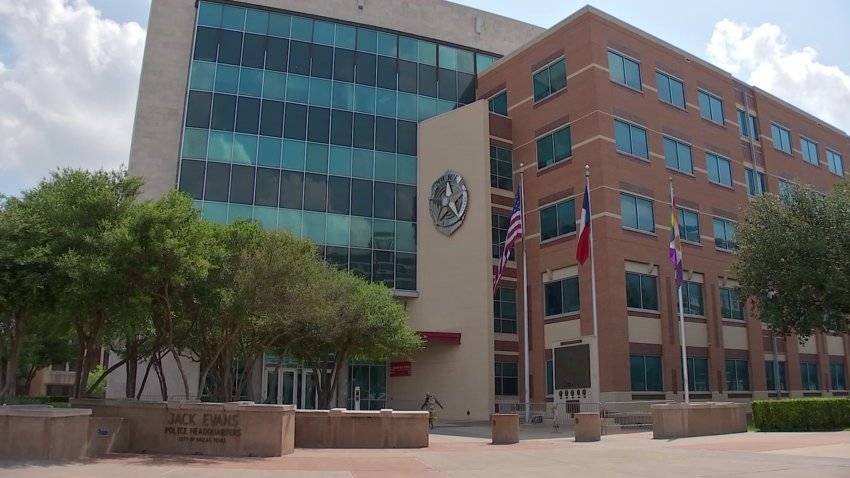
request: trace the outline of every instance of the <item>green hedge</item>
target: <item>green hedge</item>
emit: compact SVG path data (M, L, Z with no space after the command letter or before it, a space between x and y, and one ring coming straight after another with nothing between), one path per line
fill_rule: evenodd
M765 400L753 401L752 405L754 425L761 431L803 431L826 430L838 430L850 427L850 398L804 398L802 399Z

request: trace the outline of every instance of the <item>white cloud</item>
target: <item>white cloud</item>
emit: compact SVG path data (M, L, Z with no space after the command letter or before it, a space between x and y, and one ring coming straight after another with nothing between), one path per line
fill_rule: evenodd
M0 29L11 44L12 51L0 69L0 175L24 177L22 187L30 187L56 167L113 168L128 161L130 139L146 32L136 23L120 24L105 18L85 0L0 0Z
M845 131L850 131L850 75L837 67L820 63L815 49L808 47L798 50L790 49L787 39L779 26L766 23L754 28L725 19L717 23L706 51L710 61L745 81L771 93Z

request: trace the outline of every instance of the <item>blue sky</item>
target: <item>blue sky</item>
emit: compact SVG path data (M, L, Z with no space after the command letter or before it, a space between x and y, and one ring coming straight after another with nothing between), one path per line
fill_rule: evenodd
M0 0L0 106L0 194L14 195L34 185L56 167L113 168L126 165L150 0ZM638 2L631 0L598 0L591 5L718 66L849 132L850 129L850 0L772 1L719 0L696 2L665 0ZM457 0L463 4L548 28L582 7L588 2L571 0Z

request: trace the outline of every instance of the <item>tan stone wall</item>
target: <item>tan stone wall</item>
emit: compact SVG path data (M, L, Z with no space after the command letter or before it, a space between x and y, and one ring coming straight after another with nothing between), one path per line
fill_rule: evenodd
M738 403L702 403L686 405L678 402L678 404L652 405L653 427L653 438L663 439L747 432L746 417L746 405Z
M342 409L331 410L297 410L295 417L295 446L301 448L418 448L427 447L429 443L428 412L409 412L388 410L374 411L350 411Z
M91 409L94 417L120 417L126 419L129 426L128 452L137 453L194 454L220 456L280 456L293 453L294 447L295 409L290 405L263 405L232 403L142 402L118 400L71 400L74 406Z
M0 407L0 458L11 459L73 460L85 457L86 449L86 439L90 410L70 409L56 409L44 407L33 408L19 407Z
M419 188L417 202L420 220L418 231L418 278L419 298L408 301L407 309L411 326L418 331L456 332L461 334L461 345L431 345L414 357L411 377L390 378L388 386L388 407L419 408L427 392L434 393L446 409L438 409L439 419L460 420L487 420L494 407L492 264L489 242L491 222L490 205L488 120L487 103L481 101L421 123L419 131ZM462 226L449 237L438 232L431 222L428 204L432 182L449 169L459 172L465 179L469 195L468 209Z

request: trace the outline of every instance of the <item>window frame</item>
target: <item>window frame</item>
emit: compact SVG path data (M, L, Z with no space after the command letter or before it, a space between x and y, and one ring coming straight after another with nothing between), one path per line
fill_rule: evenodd
M506 89L502 89L502 90L492 95L488 99L488 111L497 115L504 117L508 117L507 91ZM494 100L501 95L505 95L505 112L503 113L497 111L493 108Z
M782 152L790 156L793 156L793 150L791 142L791 134L790 129L784 127L773 121L770 123L771 127L771 134L773 146L775 150ZM782 147L786 136L787 138L787 150ZM779 132L779 147L777 147L777 138L774 133ZM785 133L784 137L782 133Z
M651 274L647 274L630 271L625 271L626 285L626 298L627 310L648 311L656 313L660 312L658 296L658 276ZM639 298L641 307L634 307L630 306L629 291L628 283L630 275L638 278L641 293ZM646 303L645 291L643 281L645 280L652 280L655 284L655 303L656 309L645 307Z
M544 320L579 314L581 310L580 293L580 283L578 274L559 279L543 282L543 302ZM560 311L553 314L548 314L547 291L547 285L560 283L560 296L561 306ZM567 310L565 302L565 285L569 280L570 284L574 281L576 289L576 303L573 309Z
M577 234L576 217L576 210L575 197L572 197L538 208L540 231L540 240L541 244L572 235ZM564 206L568 203L572 203L571 208L570 208L573 212L572 230L560 234L561 228L560 220L561 215L559 214L561 206ZM543 224L543 212L553 208L555 209L555 216L556 222L555 235L546 237L544 237Z
M837 176L841 177L845 176L843 161L843 156L838 152L828 147L827 146L826 151L827 163L829 171ZM840 167L840 173L836 172L833 166L833 159L837 158L837 163Z
M661 355L629 354L630 370L630 387L632 392L661 392L664 390L663 363ZM658 390L650 390L648 376L647 358L652 358L657 368L658 386ZM635 387L634 363L635 359L640 359L642 371L642 386Z
M493 232L497 232L499 240L498 243L493 242L492 259L500 259L502 252L502 247L506 239L510 220L510 213L500 214L502 213L491 212L491 241ZM506 227L502 229L497 222L497 218L504 219ZM515 249L512 248L509 254L509 260L515 260Z
M656 235L656 228L654 208L654 199L620 191L621 201L621 213L622 227L627 230ZM623 219L622 208L622 203L624 196L634 199L635 211L635 216L637 223L637 227L628 226ZM652 219L651 230L643 229L641 227L640 215L638 213L639 210L637 201L646 201L651 205L650 209L652 212Z
M694 176L694 170L693 149L691 144L686 142L681 141L670 136L664 135L663 137L665 166L669 169L692 176ZM690 171L681 168L680 152L679 147L682 146L687 147L690 155ZM667 150L666 146L668 141L675 143L676 149L676 167L672 166L668 161L667 154Z
M678 225L680 229L680 238L683 242L697 245L701 245L701 230L699 218L699 211L679 206L677 208L677 215ZM685 213L689 213L695 215L697 228L696 235L696 242L688 238L687 230L685 228Z
M656 69L656 85L659 95L658 97L661 102L675 107L684 111L687 111L687 100L685 92L684 82L685 81L660 69ZM667 80L668 84L668 90L667 94L671 97L671 101L664 100L661 96L661 87L658 83L658 75L664 76ZM673 82L678 83L681 87L683 104L681 105L676 104L673 100L672 87Z
M609 66L608 64L609 72L609 79L614 83L638 92L643 93L643 87L641 69L641 64L640 60L613 49L610 48L606 51L608 52ZM623 80L622 82L612 77L610 62L612 54L618 56L621 60L623 75ZM629 84L628 76L626 70L626 61L629 61L637 66L638 79L638 87Z
M741 120L747 115L746 111L736 108L737 118L739 125L739 136L745 138L754 140L756 142L760 142L759 130L756 116L751 113L749 115L749 122ZM752 129L752 135L750 135L750 129Z
M725 127L725 115L723 98L715 94L709 92L703 89L698 89L698 98L700 106L700 117L712 123ZM720 121L716 120L713 113L714 109L711 100L719 101ZM708 98L709 104L708 102L709 109L707 117L702 107L702 103L701 99L703 94Z
M513 191L513 165L512 150L495 145L491 143L489 146L490 158L490 183L492 188ZM506 177L500 174L498 165L506 163L510 164L511 175L510 177ZM507 151L510 157L510 162L502 160L499 155L500 151ZM507 181L509 183L509 187L503 188L499 186L503 181ZM493 184L495 179L495 185Z
M743 304L738 297L738 288L719 286L718 289L721 311L720 315L722 320L746 321ZM728 295L728 299L730 306L729 310L730 310L729 316L725 316L723 310L724 292ZM736 303L738 305L737 310L739 317L736 317L735 308Z
M708 358L706 357L687 357L688 377L688 390L691 392L706 392L710 391L710 378ZM705 382L700 384L702 386L698 388L697 386L696 377L697 365L699 362L701 368L705 368L699 372L704 372Z
M816 391L821 390L819 380L818 362L802 361L800 363L801 385L801 390L806 391Z
M745 177L747 185L747 190L748 196L756 197L757 196L767 194L767 187L766 174L763 172L755 170L752 168L745 167ZM753 190L752 186L756 185L756 177L761 184L761 192L759 193Z
M774 375L774 360L765 360L766 382L767 391L776 391L776 381L777 379ZM780 392L781 391L787 391L788 387L787 386L788 382L786 361L780 361L777 361L778 369L780 376L778 382ZM774 382L772 388L770 382Z
M737 249L737 224L736 222L726 218L718 216L713 216L712 218L715 248L715 250L733 253ZM718 227L717 229L718 222L723 224L723 236L721 239L722 242L718 242ZM730 224L732 228L732 234L735 238L734 242L729 240L729 228ZM732 244L732 247L724 247L720 245L725 243Z
M535 156L538 171L542 171L564 162L571 160L573 155L572 141L571 128L571 124L566 124L539 136L535 140ZM555 135L564 131L565 129L569 138L569 154L559 159L555 155L556 148L555 141ZM551 138L552 146L552 153L553 163L541 166L539 155L540 146L540 142L548 139Z
M567 69L565 57L566 56L562 55L560 57L539 68L531 73L533 103L536 104L547 99L548 98L561 91L566 90L568 85L566 67ZM552 85L551 68L559 62L564 62L564 86L556 90L552 90ZM547 74L548 93L538 99L535 93L535 77L545 70Z
M847 384L845 370L845 365L841 363L830 363L829 365L830 373L829 371L830 381L830 390L847 390ZM840 369L840 373L835 373Z
M801 154L804 162L808 164L816 167L820 167L820 163L818 151L818 143L805 136L800 135L800 140ZM812 161L811 154L813 148L814 154L814 161Z
M519 388L519 368L517 362L510 362L494 361L494 394L497 396L518 396ZM505 380L514 380L515 382L517 393L511 394L497 393L505 391ZM513 365L516 369L516 374L512 375L506 374L504 368L505 365Z
M732 165L731 159L709 151L705 151L706 159L706 169L710 183L730 189L734 189L734 183ZM720 169L721 162L723 162L728 166L729 178L729 184L721 183L722 177ZM711 177L713 171L717 176L718 180L714 181ZM714 159L716 168L711 168L711 159Z
M725 369L724 376L725 374L726 392L747 392L751 390L749 361L745 359L725 359ZM739 366L743 363L746 370L745 388L744 389L740 383L742 381L739 374L740 371ZM735 377L729 377L730 365L731 364L735 373ZM734 386L730 385L733 383L737 384ZM733 378L735 380L729 380Z
M615 117L614 120L614 126L615 132L614 136L615 142L615 148L618 153L645 161L650 163L650 156L649 139L647 129L638 125ZM625 151L619 148L617 137L617 123L621 123L629 128L629 146L632 151ZM632 140L633 128L643 132L645 144L646 144L646 157L635 154L634 150L635 148Z
M705 307L703 283L699 282L684 280L682 283L682 297L685 304L683 304L683 314L698 317L705 317ZM696 287L699 291L699 310L694 309L692 306L691 294ZM676 304L678 308L678 296Z
M517 290L515 286L512 287L503 285L499 287L498 291L494 295L494 333L502 333L516 335L517 333ZM503 298L503 293L505 289L512 290L514 295L513 300L514 314L514 318L506 317L500 313L506 305L510 304L512 302ZM505 323L512 324L513 332L505 331ZM511 327L507 327L507 329L511 329Z

